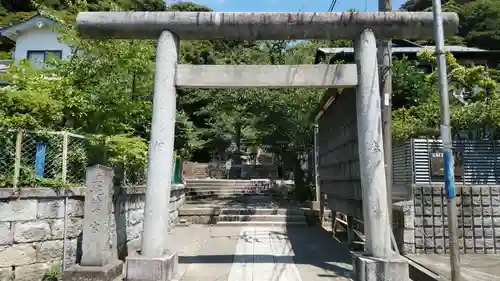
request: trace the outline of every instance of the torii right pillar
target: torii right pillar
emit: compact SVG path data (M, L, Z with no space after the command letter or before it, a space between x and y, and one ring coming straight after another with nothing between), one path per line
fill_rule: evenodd
M360 173L362 190L364 227L366 234L365 253L353 255L354 281L404 281L409 280L409 272L408 263L405 259L393 252L391 247L389 213L387 206L387 194L385 186L384 153L381 118L381 109L376 39L372 30L364 29L355 40L355 52L357 68L358 83L356 95L356 102Z

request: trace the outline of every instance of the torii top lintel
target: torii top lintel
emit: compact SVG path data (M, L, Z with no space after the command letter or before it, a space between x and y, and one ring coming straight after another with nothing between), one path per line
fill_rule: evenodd
M433 37L433 14L429 12L344 12L340 13L330 12L282 12L278 13L270 12L251 13L245 12L80 12L77 18L77 26L83 38L108 39L157 39L163 30L169 30L183 40L289 40L312 39L355 39L363 29L371 29L378 39L427 39ZM443 13L442 16L445 35L452 35L456 33L459 21L457 13Z

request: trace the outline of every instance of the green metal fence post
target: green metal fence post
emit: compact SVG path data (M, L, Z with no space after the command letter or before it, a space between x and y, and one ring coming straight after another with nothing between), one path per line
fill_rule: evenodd
M178 156L174 156L173 162L174 161L173 165L172 184L180 184L181 182L181 158Z

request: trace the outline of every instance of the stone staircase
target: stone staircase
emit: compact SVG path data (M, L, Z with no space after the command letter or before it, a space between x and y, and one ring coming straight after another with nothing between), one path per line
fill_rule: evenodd
M260 195L279 196L282 194L278 194L277 190L273 189L269 180L234 180L212 179L187 179L186 184L187 200L195 200L215 198L232 198L239 197L243 195L254 195L252 196Z
M211 224L219 226L308 226L304 210L301 208L292 204L285 199L284 192L278 188L275 188L269 180L231 180L207 179L205 180L187 180L186 185L188 195L186 203L179 211L181 225L200 224Z

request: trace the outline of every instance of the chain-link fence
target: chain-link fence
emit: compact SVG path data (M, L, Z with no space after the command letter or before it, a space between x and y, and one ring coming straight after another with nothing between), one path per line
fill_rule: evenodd
M14 176L14 170L16 155L16 133L7 131L0 136L0 187L4 187L12 184Z
M122 170L122 177L121 186L135 186L146 185L147 175L147 165L142 166L136 165L126 165ZM181 184L183 180L183 162L181 158L177 156L174 156L174 159L171 184ZM119 169L115 169L116 172Z
M44 186L48 187L85 185L86 168L91 165L100 164L108 165L107 152L109 143L103 140L66 132L0 130L0 187ZM124 186L146 185L147 169L146 161L138 163L114 163L115 175L120 184ZM181 183L182 163L181 158L175 157L173 168L172 183Z
M51 186L80 185L84 184L86 169L89 159L89 153L96 144L93 139L87 137L66 132L44 132L7 130L1 132L0 141L0 187L6 187L11 186L15 187L20 186Z

